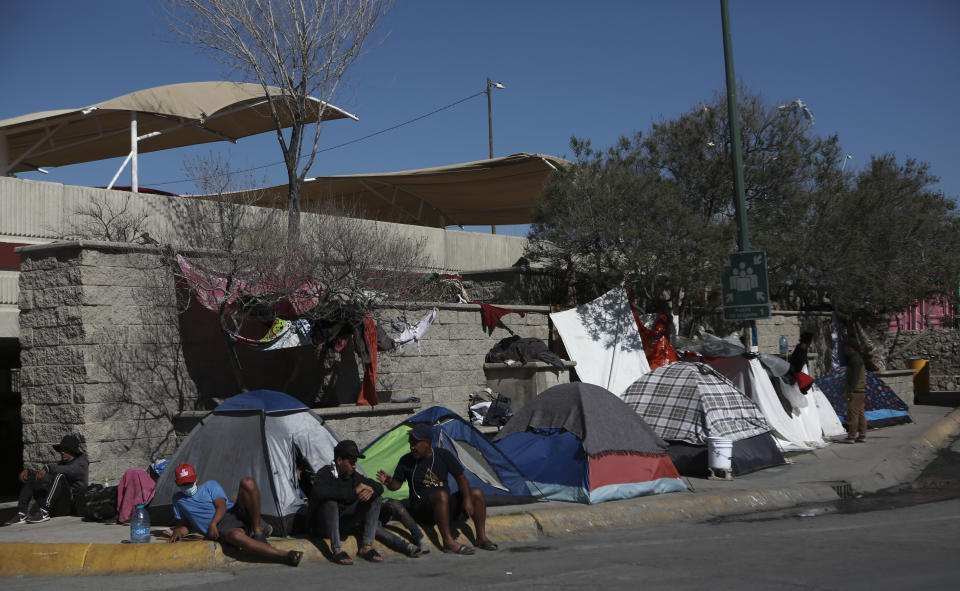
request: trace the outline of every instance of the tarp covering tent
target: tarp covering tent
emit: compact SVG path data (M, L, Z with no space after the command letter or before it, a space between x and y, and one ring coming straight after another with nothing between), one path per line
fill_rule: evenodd
M868 428L874 428L912 422L908 412L908 407L891 388L873 373L867 370L866 379L865 413ZM846 424L846 412L845 385L846 367L841 366L832 370L815 381L816 386L820 388L831 403L834 410L840 419Z
M361 468L369 475L374 475L381 469L392 475L400 458L410 451L408 436L414 425L421 423L430 424L433 430L433 447L446 449L454 454L464 466L468 482L471 487L481 489L489 505L500 505L531 502L535 500L520 469L479 431L456 413L444 407L434 406L417 413L381 435L362 451L366 457L358 462ZM384 490L385 498L406 499L409 495L408 486L406 482L396 491ZM448 483L452 493L459 489L451 475Z
M686 486L666 453L667 444L618 398L606 389L591 384L574 382L551 387L541 393L510 419L495 439L498 447L518 465L531 481L533 490L548 499L591 503L685 490Z
M298 453L314 472L333 461L333 449L339 439L323 421L302 403L289 395L269 390L257 390L236 395L219 405L194 428L172 456L168 465L174 467L182 463L192 464L197 469L198 481L217 480L233 502L240 479L252 477L261 491L261 515L285 535L290 532L294 516L304 503L298 488L296 465ZM151 504L151 515L168 513L173 493L177 491L173 469L165 470L157 484L154 500Z
M812 432L813 425L819 425L823 438L828 439L846 435L846 431L843 426L830 402L816 383L811 383L805 394L801 392L797 382L789 383L779 377L781 391L787 393L788 397L805 396L810 404L806 407L800 409L800 413L808 432ZM811 414L816 414L816 420L806 417ZM803 372L807 374L807 366L803 367Z
M757 405L773 429L774 436L783 451L806 451L829 444L824 439L819 417L807 398L799 391L790 399L802 403L788 408L781 401L771 380L757 357L748 358L742 355L732 357L707 359L706 363L727 377Z
M732 458L732 471L735 476L784 463L784 458L772 435L770 426L760 409L728 379L705 363L677 362L657 369L641 377L627 389L624 399L658 435L670 443L669 453L681 474L702 475L707 473L707 437L723 437L733 441Z
M440 228L452 225L498 225L531 223L534 204L538 200L551 173L558 168L571 164L566 160L549 155L520 153L503 157L430 168L393 172L317 177L304 182L301 192L301 206L304 211L322 212L332 205L340 214L375 220ZM258 205L285 209L287 205L287 184L258 190L254 193L239 192L213 196L196 195L191 197L230 200Z
M0 141L6 138L8 163L0 162L0 175L30 170L45 166L60 166L124 156L131 152L131 116L136 115L134 135L139 136L135 151L142 153L217 141L231 141L275 129L264 90L259 84L217 81L174 84L146 89L83 107L40 112L7 119L0 121ZM308 122L346 118L357 119L354 115L316 99L312 99L313 110L309 113ZM273 100L282 114L282 94L279 88L270 87Z
M625 287L620 286L588 303L569 310L550 314L550 318L559 333L570 360L575 361L577 375L581 381L599 386L620 396L628 386L641 376L650 371L642 340L635 322Z

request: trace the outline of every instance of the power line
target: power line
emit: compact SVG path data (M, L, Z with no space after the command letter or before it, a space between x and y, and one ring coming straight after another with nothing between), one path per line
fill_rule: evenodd
M317 150L317 154L326 152L344 147L397 129L413 123L449 109L485 93L487 91L483 90L436 109L427 113L361 137L332 146ZM232 175L260 170L274 166L284 165L285 161L281 161L240 170L232 171L228 174ZM163 186L188 182L192 182L192 179L183 179L179 180L153 183L143 183L143 186ZM307 157L304 155L301 160Z

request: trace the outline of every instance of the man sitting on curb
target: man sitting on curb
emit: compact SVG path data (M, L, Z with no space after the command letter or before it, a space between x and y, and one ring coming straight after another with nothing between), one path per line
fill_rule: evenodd
M452 535L451 521L459 521L464 513L473 519L476 532L476 546L485 550L496 551L498 546L488 539L485 530L486 508L485 500L481 491L470 487L460 461L448 450L431 447L432 429L430 425L421 423L414 426L408 438L411 452L401 457L392 477L382 470L377 473L377 479L391 490L398 490L406 480L409 486L409 501L413 515L419 520L436 523L439 531L444 551L467 555L475 553L473 548L458 543ZM458 492L451 497L448 482L448 474L453 475L459 488Z
M260 517L260 492L254 480L248 477L242 479L238 488L236 504L230 503L220 484L211 480L197 486L197 477L194 467L189 464L181 464L175 468L176 485L181 489L172 496L172 506L177 523L168 542L176 542L190 532L190 526L204 534L206 538L227 543L255 556L295 566L299 564L303 555L300 551L285 552L266 543L266 537Z
M60 454L61 459L58 463L49 465L36 472L26 469L19 474L19 480L22 485L18 503L18 513L4 525L47 522L52 516L68 515L72 512L74 500L87 488L89 463L87 456L80 449L79 439L74 434L62 437L60 444L51 446ZM28 517L27 513L31 499L36 499L39 505L38 511Z
M383 488L379 483L363 476L356 470L357 458L365 458L354 441L344 439L334 447L334 462L318 471L310 491L309 502L311 517L310 522L318 532L330 539L333 563L347 565L354 563L349 555L342 549L340 531L362 525L362 536L357 556L372 562L382 562L382 557L373 546L376 530L379 520Z

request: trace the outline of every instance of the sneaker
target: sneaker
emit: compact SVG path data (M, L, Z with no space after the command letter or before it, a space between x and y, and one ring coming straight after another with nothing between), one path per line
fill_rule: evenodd
M3 524L6 526L21 524L27 523L27 515L19 511L16 515Z
M26 519L26 523L39 523L51 520L50 519L49 511L41 508L38 512L31 515Z
M419 550L420 554L425 554L430 553L431 547L428 539L424 536L425 537L421 538L418 544L419 546Z

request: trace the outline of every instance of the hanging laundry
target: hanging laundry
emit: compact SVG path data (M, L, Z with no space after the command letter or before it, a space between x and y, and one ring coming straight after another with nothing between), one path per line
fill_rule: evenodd
M395 318L391 323L394 327L398 326L398 321L403 317L403 322L406 326L402 330L400 335L393 340L396 345L402 345L415 340L418 344L419 351L419 343L435 320L439 312L438 308L433 308L433 310L425 316L415 325L406 324L405 316Z
M377 361L377 331L375 323L372 317L368 315L363 320L362 324L363 330L363 337L368 351L369 361L365 363L364 374L360 393L357 401L357 405L365 405L374 406L378 404L376 389Z
M493 306L485 303L477 302L481 309L481 317L482 327L487 331L488 335L492 335L493 330L494 330L503 316L514 313L518 314L522 317L525 317L525 312Z
M276 318L273 324L266 334L259 340L250 339L235 332L228 333L233 340L249 346L260 351L270 351L305 346L314 344L313 331L309 322L303 319L290 321L280 318Z

